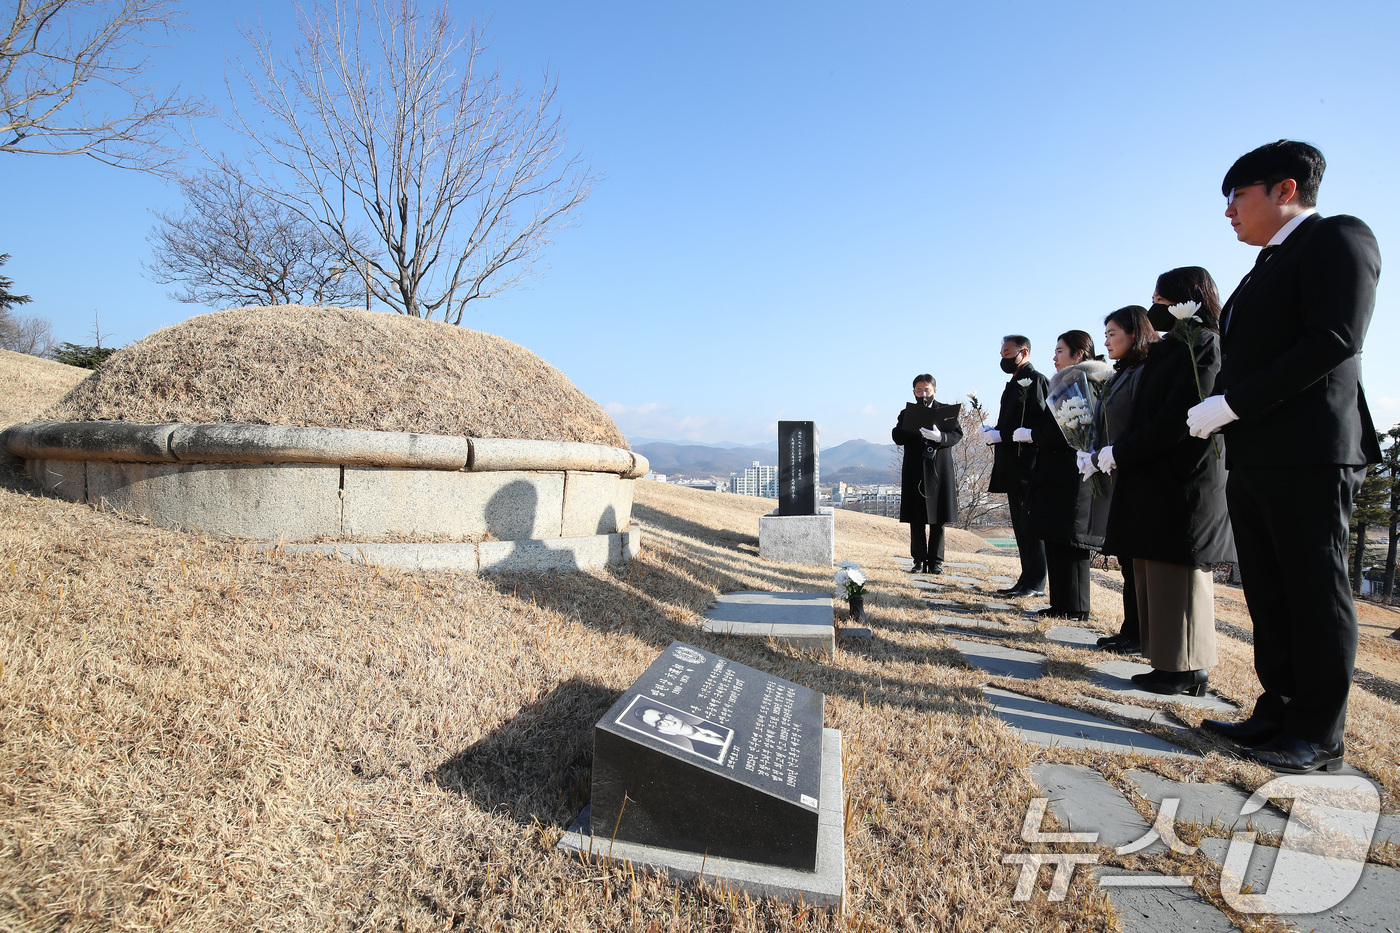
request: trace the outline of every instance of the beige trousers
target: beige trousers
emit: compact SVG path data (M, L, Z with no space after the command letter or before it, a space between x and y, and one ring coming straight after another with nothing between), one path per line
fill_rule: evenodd
M1212 570L1157 561L1133 559L1133 568L1140 622L1140 638L1144 654L1154 669L1172 672L1209 669L1217 663Z

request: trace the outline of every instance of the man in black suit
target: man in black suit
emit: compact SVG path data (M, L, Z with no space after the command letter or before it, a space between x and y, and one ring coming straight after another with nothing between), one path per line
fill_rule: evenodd
M1245 593L1254 627L1255 667L1264 691L1248 718L1240 722L1205 721L1204 726L1251 749L1252 757L1279 772L1300 773L1341 768L1346 709L1357 644L1357 623L1347 572L1348 532L1352 505L1368 464L1381 459L1375 431L1361 385L1360 354L1373 310L1380 259L1375 237L1362 221L1346 215L1323 218L1314 208L1325 163L1320 152L1309 144L1283 140L1242 155L1225 176L1226 213L1240 241L1265 249L1225 306L1222 316L1222 364L1213 395L1187 412L1190 431L1199 438L1223 428L1229 467L1227 494Z
M957 488L951 448L962 440L963 432L958 420L960 405L939 405L934 400L937 382L931 374L923 373L913 378L914 401L901 411L892 432L892 440L903 447L901 498L899 521L911 524L912 573L942 574L945 556L945 524L957 520ZM915 413L926 409L927 418L921 418Z
M1012 442L1012 435L1016 429L1035 423L1045 410L1048 380L1030 364L1030 340L1021 334L1004 336L1001 352L1001 369L1011 376L1001 396L997 421L994 428L982 427L983 437L988 444L995 445L993 468L989 483L989 492L1005 493L1021 564L1020 578L1012 586L998 591L1002 596L1019 597L1044 594L1047 566L1043 542L1030 534L1027 513L1030 480L1037 459L1034 445Z

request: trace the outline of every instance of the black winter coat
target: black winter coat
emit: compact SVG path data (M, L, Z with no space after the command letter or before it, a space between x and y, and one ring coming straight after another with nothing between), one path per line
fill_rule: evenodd
M1066 440L1051 410L1048 406L1036 422L1030 425L1037 458L1030 485L1027 513L1031 534L1045 542L1095 550L1101 549L1104 539L1102 527L1094 527L1091 484L1083 479L1077 467L1077 452Z
M1094 448L1096 452L1112 444L1114 439L1126 433L1137 383L1140 378L1143 364L1139 362L1115 372L1109 380L1106 396L1096 412ZM1106 476L1101 473L1095 475L1106 495L1091 500L1091 526L1105 534L1118 474L1114 472ZM1115 554L1107 540L1102 549L1103 553Z
M1032 444L1017 444L1012 441L1012 433L1019 427L1034 425L1046 412L1047 379L1027 361L1009 380L1001 395L996 429L1000 432L1002 441L994 446L994 461L989 483L989 491L995 493L1018 492L1024 496L1029 487L1037 458L1037 450ZM1024 389L1018 384L1018 380L1030 378L1032 382Z
M947 524L957 520L957 494L951 448L962 440L964 431L956 419L940 419L940 424L949 423L940 441L927 441L916 429L904 430L902 410L891 435L894 442L903 446L902 483L899 522L929 524ZM933 458L923 456L926 446L936 450ZM958 407L935 403L933 408L950 410Z
M1127 431L1112 440L1116 479L1107 532L1107 547L1113 554L1186 566L1198 566L1236 560L1224 489L1225 476L1224 443L1217 434L1222 456L1217 458L1210 439L1191 437L1186 424L1186 411L1200 401L1188 345L1173 333L1151 347L1136 387ZM1216 334L1204 331L1197 355L1201 394L1210 397L1220 366L1219 342Z

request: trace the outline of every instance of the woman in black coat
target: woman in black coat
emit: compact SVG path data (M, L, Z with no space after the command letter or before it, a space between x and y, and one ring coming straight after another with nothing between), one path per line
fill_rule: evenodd
M1146 308L1133 305L1115 310L1104 319L1105 329L1104 347L1106 355L1114 362L1114 373L1109 379L1095 415L1095 451L1112 444L1113 439L1124 434L1128 427L1137 384L1150 348L1159 338L1148 319ZM1127 655L1141 650L1138 610L1131 555L1115 551L1107 541L1102 552L1117 556L1123 579L1123 623L1118 634L1098 638L1098 647ZM1091 502L1094 527L1105 528L1115 492L1112 477L1105 477L1106 495Z
M1050 607L1040 612L1041 617L1088 620L1090 612L1090 559L1103 542L1102 531L1094 528L1091 519L1091 488L1078 469L1077 452L1066 440L1049 407L1031 427L1019 429L1012 435L1014 440L1034 443L1037 457L1031 480L1027 512L1030 531L1044 542L1047 563ZM1093 370L1097 378L1106 378L1109 367L1096 356L1092 337L1082 330L1072 330L1058 337L1054 360L1056 371L1050 382L1049 392L1052 397L1063 378L1076 369Z
M1236 559L1224 493L1224 452L1209 439L1190 437L1185 421L1186 411L1210 393L1220 366L1218 331L1220 305L1216 286L1205 269L1187 266L1164 273L1158 280L1150 319L1156 329L1170 332L1150 350L1135 392L1128 429L1098 454L1098 468L1118 471L1107 533L1108 547L1133 556L1142 648L1154 670L1132 678L1147 689L1161 694L1204 694L1210 668L1216 661L1212 564ZM1194 348L1177 326L1178 316L1190 316L1186 302L1196 302Z

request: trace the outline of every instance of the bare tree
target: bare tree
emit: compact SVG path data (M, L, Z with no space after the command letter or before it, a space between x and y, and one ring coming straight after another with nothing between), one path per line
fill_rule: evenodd
M332 304L364 297L361 277L349 270L342 250L318 227L293 211L250 188L233 172L215 169L182 179L179 186L187 201L182 213L152 211L158 222L148 239L153 245L153 261L144 267L151 279L162 284L183 286L181 291L169 293L176 300L213 306L293 304ZM354 241L358 252L368 252L370 244L363 235Z
M549 77L537 94L505 83L499 69L484 68L481 34L473 27L464 37L456 31L444 3L424 14L415 0L313 0L301 10L301 35L289 58L280 53L276 38L263 31L245 31L257 61L237 67L250 92L250 106L235 105L230 125L247 138L253 156L268 167L244 166L243 183L314 222L341 248L353 268L370 270L368 285L376 298L402 313L460 323L466 303L495 293L535 273L540 251L589 194L595 177L579 155L568 153L564 126L553 104L557 86ZM377 249L363 249L357 235L367 232Z
M172 122L203 112L193 99L179 95L178 88L164 95L138 81L149 65L139 50L151 47L145 36L154 28L167 29L178 16L176 0L14 0L14 13L8 30L0 35L0 152L57 155L86 155L112 166L164 173L179 153L166 141Z
M981 523L1004 507L1005 497L988 491L993 461L993 450L981 441L979 429L984 422L987 413L976 394L968 393L969 403L964 406L959 418L964 432L964 441L953 449L955 485L957 492L959 514L957 526L966 530Z
M15 315L11 308L32 302L31 296L15 294L10 290L13 286L13 280L0 274L0 348L37 356L45 356L53 346L52 325L48 319L37 316ZM0 267L7 263L11 254L0 254Z

